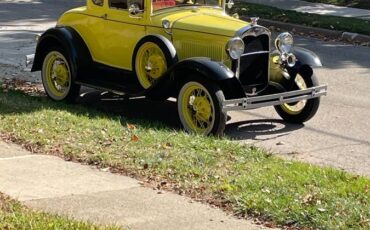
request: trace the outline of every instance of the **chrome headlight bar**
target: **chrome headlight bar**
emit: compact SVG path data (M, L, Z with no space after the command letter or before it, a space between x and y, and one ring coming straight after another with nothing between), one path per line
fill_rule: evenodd
M292 51L294 43L294 41L293 37L290 33L286 32L285 32L278 35L275 41L275 45L276 49L280 52L280 60L282 64L285 64L291 67L295 66L296 62L296 58Z

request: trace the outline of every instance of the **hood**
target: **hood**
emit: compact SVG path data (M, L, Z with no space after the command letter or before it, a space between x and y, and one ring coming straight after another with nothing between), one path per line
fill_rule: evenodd
M191 10L171 11L163 15L154 16L153 21L155 25L162 27L162 20L169 20L171 24L171 29L178 29L190 31L201 32L212 34L221 35L231 37L233 37L238 30L250 24L246 22L238 19L237 19L225 14L223 11L214 9L200 9L195 12Z
M179 29L198 32L221 35L231 37L235 36L235 33L242 28L248 25L248 23L231 17L227 15L200 13L193 13L192 15L188 15L180 18L173 22L172 29Z

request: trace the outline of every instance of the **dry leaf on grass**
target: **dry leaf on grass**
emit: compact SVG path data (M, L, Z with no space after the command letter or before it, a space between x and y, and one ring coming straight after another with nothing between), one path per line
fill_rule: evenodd
M166 143L161 146L165 149L172 149L173 147L174 146L170 143Z
M139 137L136 135L132 135L131 137L131 141L137 142L138 140L139 142Z
M136 126L132 124L127 124L127 128L131 130L135 130L136 128Z

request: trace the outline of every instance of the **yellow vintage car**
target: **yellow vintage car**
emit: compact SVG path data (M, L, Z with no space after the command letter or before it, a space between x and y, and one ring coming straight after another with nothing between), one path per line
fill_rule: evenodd
M225 128L228 111L254 109L273 105L278 113L286 122L302 123L313 117L319 108L320 96L326 95L327 87L319 84L312 67L321 66L321 60L312 52L302 48L294 47L292 34L282 33L275 39L275 49L270 48L271 34L269 30L259 25L256 17L249 22L245 22L227 14L225 9L232 7L234 1L218 0L87 0L86 6L73 9L66 12L60 17L55 28L49 29L39 37L35 55L29 62L33 62L32 71L41 71L42 81L47 95L52 99L58 101L73 101L79 96L80 86L86 86L108 91L128 97L144 96L157 100L165 100L171 97L177 98L177 107L180 121L186 131L209 135L222 135Z

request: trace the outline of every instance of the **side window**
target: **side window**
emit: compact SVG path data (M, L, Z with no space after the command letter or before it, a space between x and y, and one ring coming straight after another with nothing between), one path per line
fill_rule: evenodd
M92 1L95 5L102 6L103 6L104 2L104 0L92 0Z
M123 9L127 9L128 7L127 0L109 0L109 6L112 8Z
M129 0L129 5L134 4L135 4L140 7L138 8L141 10L145 9L144 8L144 0Z

